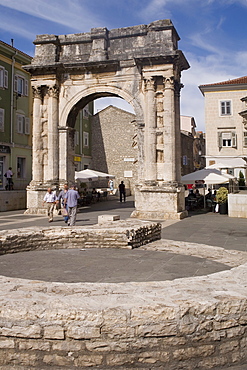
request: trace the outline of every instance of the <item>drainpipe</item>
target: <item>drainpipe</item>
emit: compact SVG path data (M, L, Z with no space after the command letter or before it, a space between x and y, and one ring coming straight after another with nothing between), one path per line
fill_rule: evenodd
M10 121L10 128L11 130L10 139L12 147L14 147L13 138L13 120L14 102L14 74L15 58L16 54L17 56L17 52L16 50L14 54L12 57L11 75L11 104ZM13 167L12 164L12 151L11 149L10 158L10 166Z

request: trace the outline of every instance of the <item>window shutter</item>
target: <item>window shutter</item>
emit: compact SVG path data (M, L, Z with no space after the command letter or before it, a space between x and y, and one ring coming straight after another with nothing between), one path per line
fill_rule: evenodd
M17 115L17 133L23 133L23 116L18 114Z
M220 149L222 146L222 133L220 132L218 132L218 145Z
M232 132L232 147L237 147L237 136L235 132Z
M18 90L18 77L16 74L14 77L14 92L17 92Z
M27 96L28 96L28 80L25 79L24 82L24 95Z
M4 129L4 109L0 109L0 131L2 131L3 133Z
M4 88L8 88L8 71L6 70L4 70Z
M27 117L25 117L25 134L29 135L30 133L30 119Z
M246 147L247 147L247 132L242 133L244 134L243 139L243 146Z

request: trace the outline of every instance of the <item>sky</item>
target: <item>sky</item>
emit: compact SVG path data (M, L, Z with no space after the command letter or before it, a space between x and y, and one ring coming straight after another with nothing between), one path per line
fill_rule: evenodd
M148 24L156 20L165 19L171 19L181 39L178 47L184 54L190 65L190 69L182 72L181 82L185 85L181 92L181 115L194 116L198 130L204 131L204 99L198 87L200 85L219 82L240 77L247 75L247 0L0 0L0 40L10 44L13 38L15 47L33 57L35 49L33 42L38 34L52 34L59 35L88 32L95 27L105 27L109 29L127 27L142 24ZM118 98L107 98L107 100L99 99L96 106L96 112L109 104L117 105L121 108L132 111L128 104Z

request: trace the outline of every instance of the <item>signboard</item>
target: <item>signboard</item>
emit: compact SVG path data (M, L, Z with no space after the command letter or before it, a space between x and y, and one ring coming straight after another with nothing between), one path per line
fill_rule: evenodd
M1 145L0 146L0 153L10 153L11 151L11 150L9 146Z

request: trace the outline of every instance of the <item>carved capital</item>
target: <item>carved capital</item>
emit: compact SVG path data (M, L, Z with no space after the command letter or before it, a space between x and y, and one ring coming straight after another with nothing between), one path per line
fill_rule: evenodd
M247 130L247 117L244 117L243 120L243 124L245 129Z
M174 89L174 76L172 76L168 78L164 78L165 89Z
M153 77L147 77L149 78L145 78L144 82L145 90L148 91L155 91L155 82Z
M55 85L53 86L49 86L48 89L48 93L49 97L53 97L58 99L59 95L59 86Z
M35 98L42 99L42 94L43 96L42 91L42 87L40 86L32 86L33 96Z

